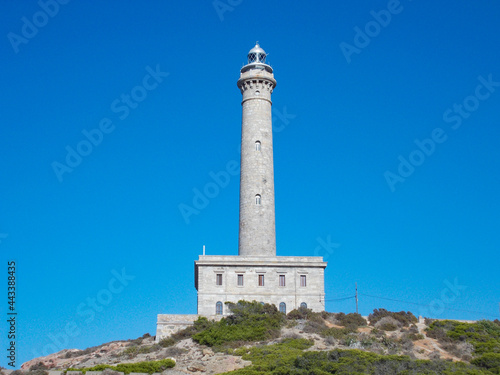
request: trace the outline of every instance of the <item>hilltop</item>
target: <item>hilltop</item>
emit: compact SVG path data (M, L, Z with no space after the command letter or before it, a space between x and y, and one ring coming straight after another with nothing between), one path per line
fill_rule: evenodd
M233 371L237 374L262 374L271 373L310 374L351 373L396 374L405 371L409 373L500 374L500 321L482 321L471 323L452 321L419 320L410 312L392 312L382 309L374 310L367 320L357 314L314 313L307 309L294 310L286 316L278 312L274 306L242 301L229 306L233 314L216 323L201 317L193 326L157 343L148 333L136 340L116 341L83 350L69 349L24 363L21 369L81 369L96 370L95 365L112 365L160 360L170 358L176 361L174 369L165 369L164 374L195 373L215 374Z

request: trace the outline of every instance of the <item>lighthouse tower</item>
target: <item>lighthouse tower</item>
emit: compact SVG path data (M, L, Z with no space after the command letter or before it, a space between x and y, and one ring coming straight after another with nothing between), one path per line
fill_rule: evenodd
M266 52L257 44L248 52L248 62L241 70L237 85L242 94L242 127L241 150L240 201L239 232L239 242L238 255L243 256L250 256L267 257L276 255L275 220L274 185L271 95L276 85L272 69L266 62Z

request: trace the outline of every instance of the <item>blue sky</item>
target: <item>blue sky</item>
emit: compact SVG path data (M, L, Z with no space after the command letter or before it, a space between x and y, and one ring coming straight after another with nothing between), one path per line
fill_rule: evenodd
M135 338L147 332L154 334L157 313L196 313L193 265L205 244L207 254L237 254L239 176L235 174L191 215L181 215L179 205L192 205L197 190L203 193L214 177L239 160L241 97L236 82L248 51L257 40L267 52L278 83L273 95L277 255L323 255L328 263L325 280L327 311L355 311L352 296L357 281L362 315L380 307L438 318L477 319L499 317L499 220L500 31L498 2L413 1L297 2L229 0L184 2L159 1L110 3L44 0L0 3L1 52L0 157L0 248L3 277L7 283L7 262L15 259L17 275L17 367L34 356L65 348L84 348L112 340ZM2 306L2 333L7 329L7 296L5 288ZM2 351L8 348L6 334L1 334Z

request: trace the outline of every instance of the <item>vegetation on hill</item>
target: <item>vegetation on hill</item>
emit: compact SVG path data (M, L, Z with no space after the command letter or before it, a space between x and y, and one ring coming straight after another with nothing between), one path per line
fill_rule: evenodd
M487 369L495 374L500 374L500 325L495 322L484 320L473 323L467 323L448 320L443 321L433 321L427 330L427 335L438 340L445 349L452 351L461 345L466 344L472 345L474 358L470 362L479 367Z
M137 373L146 373L151 374L156 373L160 373L167 369L175 366L175 361L168 359L164 359L157 361L148 361L133 363L125 363L119 364L115 366L105 364L97 365L92 367L82 368L69 368L64 372L71 371L79 371L85 374L88 371L103 371L108 369L129 374L132 372Z
M241 346L241 343L267 340L279 337L281 328L285 320L283 315L278 311L274 305L260 303L255 301L251 302L243 301L236 303L227 303L231 312L230 316L222 318L219 322L204 322L206 325L205 329L193 335L193 339L201 344L216 347L232 343L232 346Z
M129 360L138 356L137 361L148 359L159 359L172 356L178 360L178 366L190 366L193 359L189 351L196 350L203 354L204 361L217 351L239 356L252 362L250 366L231 372L231 374L253 375L262 374L322 375L331 374L441 374L500 375L500 321L481 321L474 323L465 323L454 321L425 320L426 331L411 312L394 312L376 308L369 317L369 323L359 314L330 313L324 312L316 313L306 308L295 309L287 315L279 312L275 306L258 302L239 301L238 303L226 303L232 314L224 317L218 322L201 317L191 326L156 343L147 335L120 345L115 353L108 354L108 362L127 356ZM104 364L91 367L67 370L88 371L108 371L154 373L173 367L177 364L168 358L163 360L113 365ZM46 366L41 363L32 366L30 373L16 372L11 375L46 375ZM88 356L72 363L72 367L85 366ZM217 354L217 359L212 361L212 369L220 367L221 354ZM60 358L73 359L74 349L70 354L63 352ZM94 351L90 356L92 361L101 356ZM191 339L195 342L186 341L179 345L174 345L185 339ZM193 368L203 368L198 362ZM212 350L195 344L210 346Z
M313 351L303 352L313 344L303 339L291 339L278 344L238 349L235 354L242 355L243 359L252 361L252 366L231 372L226 374L249 375L274 374L279 375L283 374L298 375L321 375L336 374L340 375L355 374L449 374L473 375L488 374L488 372L482 371L472 365L444 361L414 360L407 356L383 355L357 350L351 350Z

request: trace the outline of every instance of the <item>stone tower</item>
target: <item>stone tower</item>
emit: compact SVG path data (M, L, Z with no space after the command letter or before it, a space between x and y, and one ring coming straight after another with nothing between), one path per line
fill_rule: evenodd
M237 85L243 95L242 106L241 170L240 181L239 247L238 252L239 256L258 257L267 257L276 256L275 221L274 185L271 96L276 83L273 73L273 69L266 63L266 52L257 44L248 52L248 63L241 70Z

